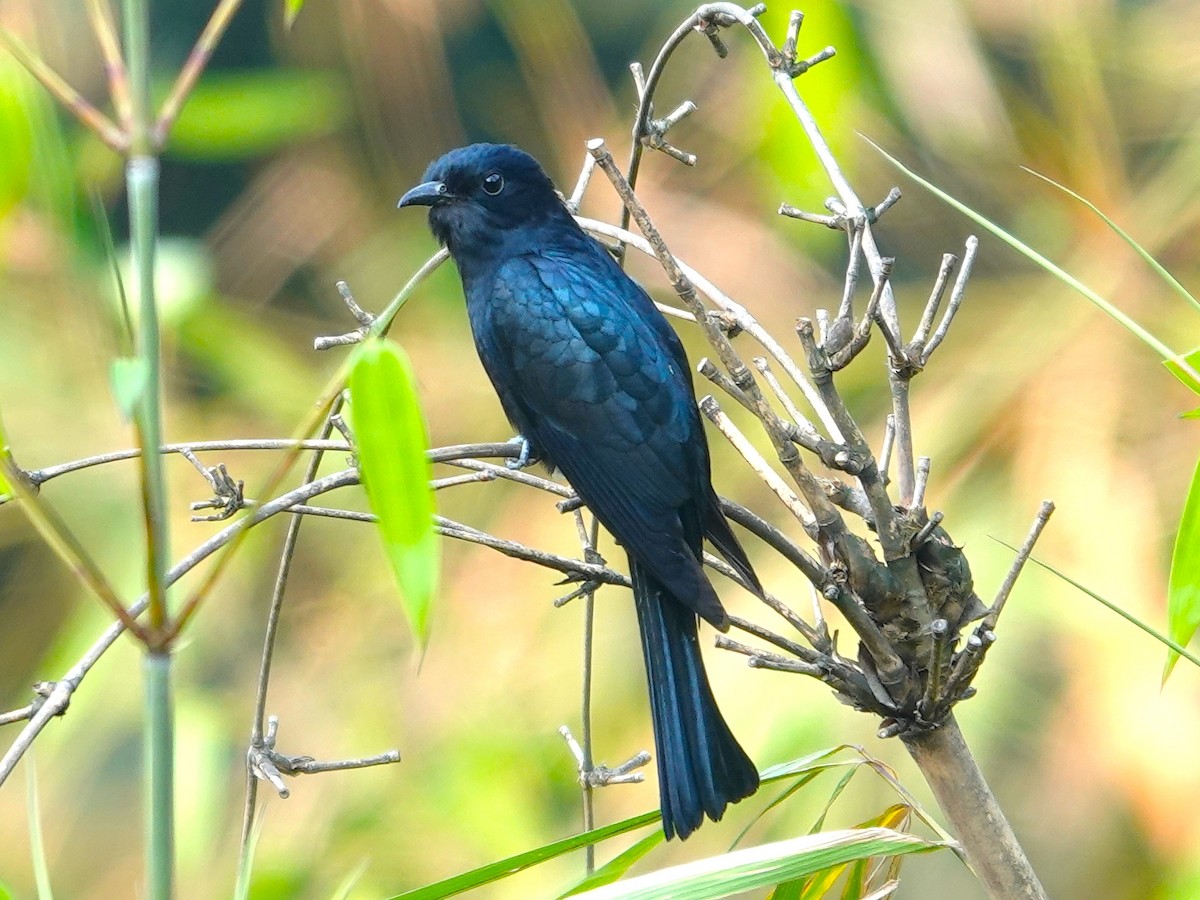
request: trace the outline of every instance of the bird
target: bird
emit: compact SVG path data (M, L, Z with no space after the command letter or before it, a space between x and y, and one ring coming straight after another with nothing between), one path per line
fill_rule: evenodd
M469 321L479 358L522 445L518 465L539 461L562 475L627 555L648 685L664 834L684 840L708 818L719 821L728 806L756 792L759 773L720 713L703 664L698 634L699 618L725 632L731 619L702 569L702 547L706 537L751 590L762 596L762 585L723 513L712 483L709 450L695 397L691 368L681 341L642 287L629 277L605 247L580 228L538 161L515 146L481 143L452 150L431 163L419 183L401 196L398 207L425 206L432 235L448 250L461 278Z

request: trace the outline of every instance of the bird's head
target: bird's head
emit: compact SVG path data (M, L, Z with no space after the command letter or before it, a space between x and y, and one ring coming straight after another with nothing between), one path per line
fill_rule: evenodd
M402 196L397 207L428 206L430 227L435 236L457 256L503 242L504 233L537 224L551 217L567 215L551 181L534 158L513 146L480 143L450 151L429 165L420 183Z

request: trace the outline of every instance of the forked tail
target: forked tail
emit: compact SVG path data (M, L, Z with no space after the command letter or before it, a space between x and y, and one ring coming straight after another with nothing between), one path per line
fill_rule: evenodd
M687 838L701 823L705 815L719 821L727 805L751 795L760 785L756 768L734 737L717 706L706 675L700 650L696 614L670 595L641 564L629 560L650 695L664 831L667 837Z

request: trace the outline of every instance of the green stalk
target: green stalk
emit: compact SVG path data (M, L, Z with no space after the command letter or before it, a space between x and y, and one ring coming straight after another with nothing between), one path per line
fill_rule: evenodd
M141 449L142 490L147 542L147 577L150 600L148 616L152 630L162 630L167 618L164 584L167 565L166 493L162 459L158 449L162 443L160 339L154 283L159 171L150 136L149 59L149 29L147 0L124 0L124 15L129 62L132 114L130 152L125 169L131 225L131 248L139 299L139 316L136 350L145 374L145 382L135 416Z
M134 279L138 285L139 315L135 349L145 377L134 415L140 454L141 489L146 536L146 567L150 642L144 662L144 733L146 784L146 895L153 900L171 900L174 869L173 762L174 727L171 696L171 644L166 592L168 543L166 485L160 448L162 444L160 337L154 286L159 170L151 135L149 10L147 0L122 0L130 93L130 138L126 169Z
M162 633L168 614L165 591L165 573L169 564L165 477L162 455L157 451L162 444L160 339L153 281L157 215L158 163L153 156L132 156L127 163L127 183L131 220L131 240L135 277L139 286L139 315L136 350L145 379L139 402L135 405L135 422L139 445L143 451L140 456L143 511L146 533L146 572L149 597L148 618L152 632Z
M168 900L172 895L174 847L173 756L174 723L171 690L171 658L168 653L151 651L144 658L144 702L146 717L144 732L144 764L146 768L147 876L146 895L154 900Z

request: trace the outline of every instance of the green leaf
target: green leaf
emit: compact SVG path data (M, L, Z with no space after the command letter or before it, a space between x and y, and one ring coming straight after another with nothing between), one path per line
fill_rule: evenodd
M145 360L137 357L118 357L112 361L110 368L110 385L119 410L126 421L131 420L137 407L144 395L149 382L149 370Z
M1174 545L1169 579L1168 608L1169 634L1180 645L1186 647L1200 625L1200 461L1198 461L1188 492ZM1174 650L1169 649L1162 677L1164 685L1180 656Z
M800 880L792 880L779 884L769 896L769 900L803 900L803 895L802 893L804 882Z
M665 834L660 828L643 838L602 866L562 895L560 899L576 895L588 890L616 882L636 863L665 840Z
M655 810L536 848L426 886L396 895L390 900L440 900L496 881L539 864L548 860L579 849L589 844L595 844L612 837L658 822L661 818L660 812Z
M849 873L842 894L842 900L857 900L866 894L871 886L868 882L871 858L863 858L850 865ZM903 831L908 827L911 810L906 804L895 804L876 816L855 826L859 828L872 827L883 827ZM895 857L892 862L899 864L900 857Z
M825 820L831 810L833 805L848 785L858 770L856 766L846 772L835 786L825 804L824 808L816 821L810 830L809 834L814 834L820 831L824 826Z
M293 26L300 12L304 5L305 0L284 0L285 26L289 29Z
M997 224L913 172L867 137L866 141L894 166L914 181L972 220L1030 260L1082 295L1150 347L1164 360L1176 358L1178 354L1106 299Z
M771 800L744 826L732 843L729 849L733 850L737 848L756 824L770 811L817 778L825 769L843 765L855 765L855 763L832 763L805 773Z
M429 482L428 441L411 368L405 354L395 343L382 339L369 339L358 346L350 364L349 386L359 467L384 547L401 592L404 611L422 650L429 639L429 613L439 575L439 546L434 528L434 501Z
M792 775L810 771L822 771L828 766L821 762L844 750L857 750L853 745L842 744L832 747L823 749L789 761L771 766L763 770L760 775L760 780L765 783L782 779ZM835 765L844 765L848 763L840 762Z
M1170 359L1163 360L1163 365L1178 379L1186 386L1195 393L1200 394L1200 347L1185 354L1182 354ZM1189 413L1185 413L1184 417L1189 418L1194 417Z
M240 160L264 155L284 145L330 134L347 122L352 106L345 83L336 75L328 72L292 70L256 70L252 71L206 73L191 94L170 134L168 152L173 156L207 160Z
M581 900L711 900L788 881L835 866L874 856L891 856L936 850L948 845L883 828L841 830L796 838L737 851L662 870L578 895Z

